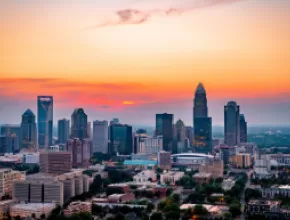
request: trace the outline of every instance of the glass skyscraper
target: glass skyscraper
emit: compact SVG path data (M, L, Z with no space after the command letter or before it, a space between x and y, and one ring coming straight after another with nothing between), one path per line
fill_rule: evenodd
M204 152L207 151L211 151L212 145L212 118L208 116L208 111L207 102L206 91L202 83L199 83L196 90L194 99L193 114L194 136L194 144L196 151L200 151Z
M124 155L128 155L132 154L133 150L133 142L132 127L128 125L118 124L113 124L115 125L110 125L110 154L116 155L117 154Z
M71 138L76 138L83 139L88 138L88 134L87 129L88 127L87 116L83 109L82 108L78 108L76 109L75 109L71 117Z
M240 129L240 143L246 143L247 141L247 123L245 119L245 116L242 114L241 113L239 117Z
M227 103L227 104L224 108L224 136L225 145L226 144L229 146L234 146L238 144L239 144L240 140L240 130L239 132L240 126L239 124L240 120L240 108L235 101L231 101Z
M163 138L163 150L170 152L172 152L172 145L174 133L173 128L173 114L169 114L165 113L163 114L156 114L156 128L155 135L158 136L162 136Z
M53 122L53 97L51 96L38 96L37 99L37 109L38 113L37 117L38 129L38 148L46 148L52 145Z
M66 119L62 119L58 121L58 143L62 143L60 144L66 143L69 138L69 125L70 121Z
M31 149L34 151L38 150L37 149L37 136L36 121L35 114L29 109L28 109L23 113L22 117L21 128L21 148Z

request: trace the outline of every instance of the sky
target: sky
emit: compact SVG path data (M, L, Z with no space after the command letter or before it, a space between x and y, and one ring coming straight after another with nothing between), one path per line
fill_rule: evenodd
M70 118L74 108L83 108L88 115L90 121L117 118L123 123L134 124L154 125L156 113L173 113L175 120L181 119L188 125L192 125L192 109L194 92L198 83L202 82L207 90L209 114L213 119L213 125L223 125L223 106L230 100L237 101L249 124L290 124L290 1L282 0L108 0L104 1L92 0L0 0L0 124L9 123L20 123L22 114L28 107L36 113L36 103L37 95L52 95L54 99L54 124L60 118Z

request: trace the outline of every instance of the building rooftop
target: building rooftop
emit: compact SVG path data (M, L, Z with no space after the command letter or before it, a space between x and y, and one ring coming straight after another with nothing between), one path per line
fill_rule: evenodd
M274 204L278 205L282 202L278 201L264 200L251 200L247 203L253 205L274 205Z
M124 163L124 165L157 165L157 161L149 160L125 160Z
M0 205L10 204L11 203L16 201L12 200L2 200L1 202L0 200Z
M201 205L205 208L206 208L208 212L212 213L219 214L223 212L227 212L229 209L229 207L227 206L212 205L202 204L184 204L180 206L181 211L182 210L185 210L190 208L194 208L197 205Z
M194 177L197 178L208 178L212 176L212 174L210 173L198 173L194 174Z
M24 203L19 203L21 204L16 204L11 206L11 208L20 209L28 211L36 211L43 208L43 209L48 208L54 208L55 206L55 204L53 203L26 203L28 204Z

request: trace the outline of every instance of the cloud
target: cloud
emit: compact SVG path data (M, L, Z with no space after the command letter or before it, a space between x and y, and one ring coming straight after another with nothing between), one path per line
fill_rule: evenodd
M95 26L98 28L108 26L112 26L128 24L141 24L147 22L151 17L158 16L175 16L198 9L210 7L218 5L225 4L235 3L244 0L192 0L192 2L188 5L180 7L171 7L166 9L142 10L141 10L130 8L122 10L119 10L115 12L113 17L106 21Z

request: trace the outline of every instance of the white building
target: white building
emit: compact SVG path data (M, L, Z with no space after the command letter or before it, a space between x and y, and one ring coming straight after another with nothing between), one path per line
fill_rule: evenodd
M94 121L93 124L93 153L97 152L101 152L105 154L109 153L108 152L108 121Z
M149 182L149 181L153 182L157 181L157 175L155 171L151 170L144 170L133 177L134 182L142 183L143 182Z
M161 184L175 185L176 181L180 180L180 178L184 176L184 172L177 172L169 171L169 172L161 174L160 176L160 180Z
M25 172L26 171L15 171L11 169L0 169L0 196L7 195L12 195L13 183L14 181L21 180L25 180L26 177Z
M289 199L290 195L290 185L275 185L268 188L262 188L262 196L265 198L274 198L279 195L279 196L288 197Z
M39 164L39 153L25 153L27 154L23 154L23 162L29 164Z
M137 136L137 138L135 138L135 141L139 142L135 144L137 144L137 150L136 148L137 153L146 154L156 154L161 151L163 150L163 137L161 136L159 136L151 138L147 136Z
M266 178L271 177L270 170L271 172L271 165L269 160L265 159L256 159L255 162L254 167L253 171L254 169L254 174L256 178Z
M21 204L16 204L11 206L10 209L10 216L13 217L19 216L24 219L25 218L26 220L27 216L31 217L32 214L35 214L35 217L38 219L44 214L47 218L51 212L55 207L55 204L51 203L29 203L27 204L23 203L19 203Z

